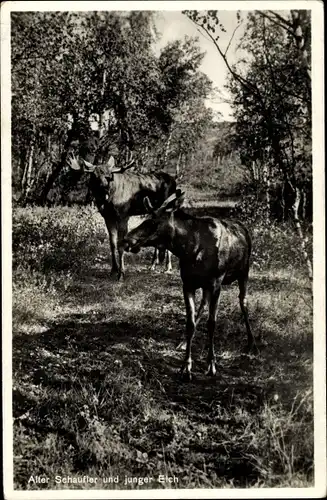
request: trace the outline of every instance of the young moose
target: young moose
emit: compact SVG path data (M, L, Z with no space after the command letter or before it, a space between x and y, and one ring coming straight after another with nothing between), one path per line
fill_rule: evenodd
M151 216L139 226L127 234L124 241L124 250L137 253L141 247L163 245L179 258L184 297L187 316L186 335L187 341L185 362L182 367L182 373L185 372L186 378L190 380L192 363L191 354L191 345L196 326L206 305L209 305L208 331L209 347L207 360L208 364L208 375L215 375L214 333L221 286L230 284L237 280L240 292L239 297L241 310L244 316L247 331L249 348L256 347L249 323L248 316L246 295L251 247L251 240L247 229L241 224L237 222L219 220L212 217L195 217L187 214L180 209L185 195L179 190L168 197L158 209L154 210L149 199L145 198L144 202ZM195 311L195 291L200 288L203 292L203 296L197 315Z

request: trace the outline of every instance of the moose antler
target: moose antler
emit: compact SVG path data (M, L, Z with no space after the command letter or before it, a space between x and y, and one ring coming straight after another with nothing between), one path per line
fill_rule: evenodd
M133 157L133 152L131 152L130 157L128 161L125 165L120 167L116 169L112 169L111 172L114 173L121 173L125 171L131 167L135 163L135 159Z
M167 198L158 209L160 211L165 208L173 201L183 196L185 194L179 189L177 189L174 193Z
M131 151L130 157L128 161L123 168L123 171L127 170L129 168L135 163L135 159L133 157L133 151Z
M67 162L72 169L75 170L80 170L81 168L80 164L79 164L78 160L75 156L73 152L67 156Z
M174 193L169 196L162 204L161 206L156 209L152 206L151 202L148 196L145 197L143 201L145 207L148 213L157 214L159 214L166 209L169 204L177 199L181 198L183 197L185 193L184 193L179 189L177 189Z
M167 209L171 203L177 200L181 199L182 202L185 194L184 192L183 192L179 189L178 189L172 194L164 201L160 207L153 211L158 215L159 215Z

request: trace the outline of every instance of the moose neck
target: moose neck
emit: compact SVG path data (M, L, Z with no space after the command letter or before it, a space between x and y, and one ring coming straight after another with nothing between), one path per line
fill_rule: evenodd
M168 249L175 255L179 258L183 258L185 254L190 252L190 247L192 247L192 232L191 227L195 218L187 214L181 210L178 210L172 215L170 236L169 238Z

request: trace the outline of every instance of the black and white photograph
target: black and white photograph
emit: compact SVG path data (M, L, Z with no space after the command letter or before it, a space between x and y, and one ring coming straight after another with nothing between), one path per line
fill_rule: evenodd
M1 4L1 137L2 257L3 474L6 499L63 498L323 498L326 494L326 401L324 89L323 2L313 1L114 2L8 1Z

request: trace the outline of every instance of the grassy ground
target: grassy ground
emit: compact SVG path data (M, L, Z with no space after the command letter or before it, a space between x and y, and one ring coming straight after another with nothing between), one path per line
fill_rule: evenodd
M200 323L193 350L194 366L192 383L182 383L177 375L184 354L174 347L185 329L185 315L177 260L173 261L174 270L171 275L149 271L151 251L126 256L127 274L124 284L109 280L108 240L101 217L91 209L18 209L13 215L13 252L14 257L13 312L14 481L17 489L106 488L191 488L312 486L313 476L312 341L312 315L311 294L292 234L285 228L253 228L255 249L249 287L250 316L254 332L262 334L263 339L259 355L245 355L246 334L238 304L237 286L226 287L222 294L216 337L217 377L208 379L205 374L205 319ZM56 476L84 476L97 478L97 483L71 484L55 482ZM32 474L50 478L47 484L28 482ZM178 478L178 482L158 482L160 474ZM105 483L102 478L118 477L120 483ZM125 485L125 475L138 482Z

